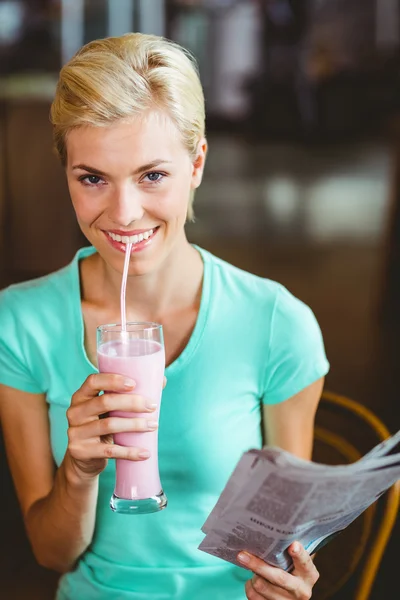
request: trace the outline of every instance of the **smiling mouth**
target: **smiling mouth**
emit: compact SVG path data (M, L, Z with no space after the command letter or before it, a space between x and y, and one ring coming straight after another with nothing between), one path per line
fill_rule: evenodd
M155 228L147 230L141 233L130 236L124 236L107 231L105 232L113 241L125 244L131 243L133 246L142 242L148 240L154 236L159 227L155 227Z

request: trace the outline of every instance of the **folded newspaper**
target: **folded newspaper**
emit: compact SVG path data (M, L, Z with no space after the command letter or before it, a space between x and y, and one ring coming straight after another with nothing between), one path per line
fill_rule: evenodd
M202 529L206 535L198 549L240 566L236 556L242 550L246 550L272 565L289 571L293 564L286 548L295 540L300 541L311 555L352 522L394 484L400 477L400 431L378 445L356 462L350 464L333 466L302 460L287 452L274 447L266 447L261 450L250 450L243 454Z

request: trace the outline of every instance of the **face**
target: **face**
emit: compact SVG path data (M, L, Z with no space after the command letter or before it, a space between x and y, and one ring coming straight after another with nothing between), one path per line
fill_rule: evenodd
M170 118L163 114L152 112L145 116L118 122L107 127L82 127L71 131L67 137L67 178L70 194L80 227L85 236L97 250L108 266L122 273L126 242L133 242L130 265L130 274L143 274L154 272L186 242L184 228L190 192L200 184L204 166L206 147L205 139L200 141L198 155L193 162L182 142L179 132Z

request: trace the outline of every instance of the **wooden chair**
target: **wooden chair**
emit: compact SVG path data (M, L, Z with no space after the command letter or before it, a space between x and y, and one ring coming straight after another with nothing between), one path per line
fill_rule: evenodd
M349 526L317 554L315 561L321 575L319 582L315 586L313 600L341 599L366 600L370 598L375 580L385 551L397 519L400 499L400 481L394 485ZM351 463L358 459L374 446L391 435L385 424L370 410L354 400L325 390L317 414L313 460L320 463L331 464Z

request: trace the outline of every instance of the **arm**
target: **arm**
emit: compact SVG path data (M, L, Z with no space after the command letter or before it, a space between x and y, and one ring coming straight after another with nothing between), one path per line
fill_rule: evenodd
M315 416L323 388L324 378L321 378L282 403L273 405L265 405L263 409L263 427L264 439L266 444L279 447L303 459L310 460L312 453ZM246 582L245 588L247 599L252 600L258 600L298 598L308 600L312 595L312 589L319 577L318 572L309 555L299 543L295 542L289 546L288 550L293 559L294 568L291 573L285 572L264 562L260 559L245 552L238 555L240 562L253 572L254 576Z
M82 480L76 475L71 467L69 454L67 454L60 468L56 471L51 452L47 404L44 395L24 392L2 385L0 389L0 414L8 461L21 508L28 537L36 559L42 566L62 572L70 570L79 556L84 552L92 538L94 527L98 479Z
M307 460L311 459L313 443L315 414L320 400L325 378L321 378L287 400L278 404L263 406L263 431L265 444L279 447L299 457Z
M267 445L279 447L303 459L311 460L313 447L315 415L319 404L324 384L324 378L321 378L279 405L263 406L263 434Z
M143 397L129 393L134 388L134 382L128 383L123 376L106 374L90 375L74 395L67 413L68 421L68 447L62 464L56 471L52 457L47 406L44 395L24 392L2 385L0 389L0 414L9 464L20 504L28 536L37 561L43 566L62 572L70 571L91 542L94 530L99 476L106 466L109 458L123 458L129 460L143 460L138 447L123 447L112 443L112 434L125 431L149 431L153 429L145 418L134 418L134 413L151 413L155 408L147 406ZM132 418L119 418L106 416L111 409L132 412ZM99 391L104 389L115 391L98 396Z

